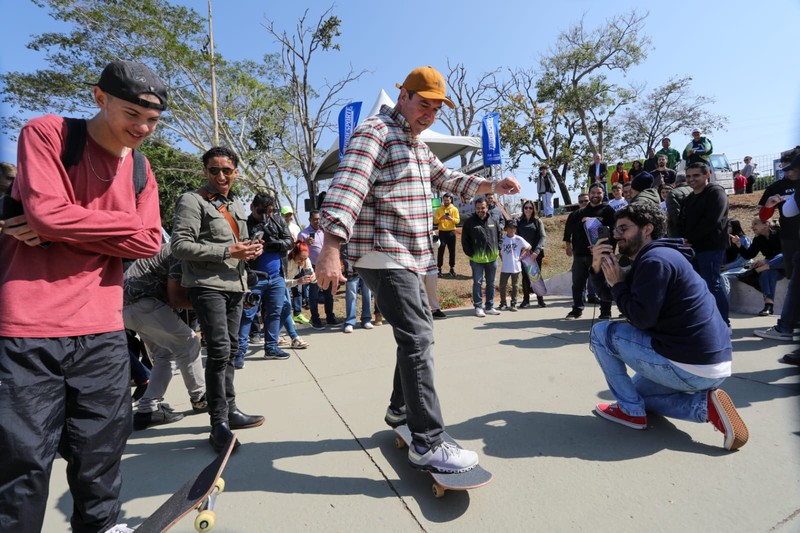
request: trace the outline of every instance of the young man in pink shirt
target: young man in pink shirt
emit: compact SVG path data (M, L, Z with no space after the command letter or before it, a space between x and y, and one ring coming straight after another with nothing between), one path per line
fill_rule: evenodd
M18 147L18 175L10 194L25 214L0 222L0 376L0 448L5 456L0 464L0 531L38 531L42 528L52 464L57 452L68 462L67 475L74 504L71 524L73 532L125 531L115 526L120 507L120 459L131 429L130 368L122 317L123 260L150 257L160 251L161 229L157 184L146 159L133 152L155 129L167 102L167 87L146 65L118 60L107 66L92 91L99 113L86 122L86 139L76 149L82 155L76 164L66 165L62 159L69 131L65 119L51 114L30 120L20 132ZM134 186L134 169L144 165L146 179L142 187Z

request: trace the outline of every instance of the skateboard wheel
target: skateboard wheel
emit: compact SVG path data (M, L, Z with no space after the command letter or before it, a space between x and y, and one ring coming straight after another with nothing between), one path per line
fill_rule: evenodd
M401 449L408 447L403 439L399 437L395 437L395 444L396 448Z
M218 494L223 492L225 487L225 482L223 478L220 476L215 484L215 486L218 490Z
M195 520L195 528L197 532L202 533L210 531L214 528L215 524L215 512L208 510L206 510L199 513Z
M445 495L446 489L445 489L441 486L435 483L432 486L432 491L435 497L437 498L441 498Z

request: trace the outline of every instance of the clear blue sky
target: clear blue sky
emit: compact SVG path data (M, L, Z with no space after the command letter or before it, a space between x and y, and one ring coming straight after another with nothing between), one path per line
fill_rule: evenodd
M363 101L368 110L382 88L396 99L395 85L414 67L429 64L446 71L446 61L464 64L472 75L498 68L532 67L553 44L558 34L585 14L586 27L594 27L610 16L635 8L650 10L645 29L654 46L645 62L628 74L635 81L646 81L649 90L662 84L672 76L693 76L693 92L716 98L712 111L729 117L727 130L710 132L716 152L725 152L732 162L748 155L772 154L800 143L800 70L797 66L800 29L800 0L771 0L757 3L743 0L705 0L701 2L638 2L627 0L564 0L549 3L518 0L499 2L469 0L453 3L407 0L400 2L341 1L333 12L342 19L341 51L321 54L316 61L313 83L319 84L326 78L335 82L348 67L371 71L341 94L346 99ZM214 25L217 50L229 58L258 58L278 46L262 26L266 15L279 26L291 31L303 9L293 2L254 0L215 0ZM5 22L3 45L0 49L0 69L29 71L43 66L42 55L24 48L32 34L61 29L45 12L26 0L0 0ZM0 160L15 161L15 145L7 138L0 135ZM314 0L306 2L313 21L332 3ZM206 13L207 0L180 0L201 13ZM673 135L673 144L681 149L689 137L689 132ZM519 178L527 178L531 163L516 171ZM326 149L334 138L322 142Z

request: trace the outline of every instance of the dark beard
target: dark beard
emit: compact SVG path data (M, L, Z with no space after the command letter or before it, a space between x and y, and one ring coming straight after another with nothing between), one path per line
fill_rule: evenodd
M632 239L626 239L626 243L619 243L619 249L620 253L630 258L635 257L641 249L643 244L643 235L640 229Z

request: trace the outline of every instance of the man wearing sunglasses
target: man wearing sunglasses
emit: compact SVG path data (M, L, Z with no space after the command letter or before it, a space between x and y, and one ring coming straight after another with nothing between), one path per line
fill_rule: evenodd
M732 347L725 322L717 310L714 298L703 280L694 270L690 261L695 252L683 245L681 239L663 239L667 222L659 207L646 203L626 206L616 213L615 237L620 253L632 261L628 274L623 273L610 245L600 238L592 251L592 268L601 291L610 291L618 307L627 318L627 322L598 322L591 331L590 347L603 371L610 390L617 402L613 404L598 404L595 409L596 415L630 428L642 430L647 428L647 413L704 423L709 422L724 435L723 447L728 450L738 449L748 441L748 431L727 393L718 388L731 373ZM627 367L634 369L633 377L628 376Z
M234 388L234 363L238 350L239 327L243 306L243 295L248 289L245 262L259 257L264 249L262 241L250 241L243 207L231 188L238 174L238 156L226 147L213 147L203 155L202 160L207 183L196 191L184 193L177 202L171 244L174 256L183 261L182 286L187 288L188 296L196 313L207 348L205 376L211 426L210 443L217 452L225 447L232 436L231 430L258 427L264 423L264 417L243 414L237 407Z

